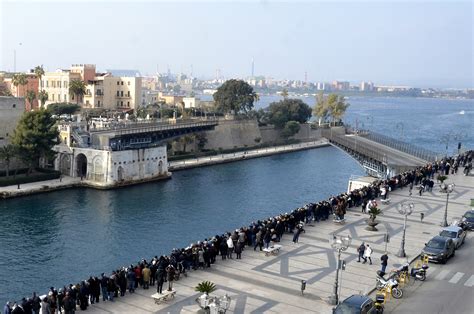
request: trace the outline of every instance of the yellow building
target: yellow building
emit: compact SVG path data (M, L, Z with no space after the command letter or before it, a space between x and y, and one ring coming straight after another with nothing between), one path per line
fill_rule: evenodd
M84 96L84 107L89 108L95 108L116 109L120 110L127 109L136 109L140 106L141 98L141 90L142 86L141 77L117 77L113 76L109 73L97 75L94 79L87 82L86 93Z
M45 90L48 94L48 99L45 103L46 108L50 103L67 102L76 103L75 95L69 94L69 85L72 80L81 80L81 73L74 73L69 70L62 70L60 69L54 72L47 72L42 76L40 90Z

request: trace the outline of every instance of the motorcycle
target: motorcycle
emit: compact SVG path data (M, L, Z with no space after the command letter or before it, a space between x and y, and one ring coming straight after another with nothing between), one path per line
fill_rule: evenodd
M377 270L377 276L376 278L377 282L376 287L377 285L377 289L381 289L388 288L391 290L391 294L394 298L398 299L402 298L403 294L403 292L400 287L399 289L399 284L397 280L395 279L393 275L391 276L387 279L384 278L385 273L379 270L378 272Z
M426 271L429 267L428 265L424 264L420 267L416 268L412 268L410 273L411 277L414 277L416 281L417 280L424 281L426 280Z

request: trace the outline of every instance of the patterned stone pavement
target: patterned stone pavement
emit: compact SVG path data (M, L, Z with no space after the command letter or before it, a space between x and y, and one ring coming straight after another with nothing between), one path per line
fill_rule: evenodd
M241 260L220 261L220 257L210 270L191 271L188 277L180 279L174 286L177 290L176 299L156 306L150 296L154 291L152 286L149 291L140 289L134 294L119 298L115 302L99 303L88 308L89 313L195 313L199 308L194 300L200 295L193 288L202 280L210 280L218 286L218 290L212 295L223 295L227 293L232 299L229 313L330 313L332 307L325 302L331 293L335 277L336 255L329 245L329 234L351 235L353 239L351 246L341 257L347 262L346 270L342 272L342 298L359 293L367 293L375 287L375 273L380 267L380 257L385 249L383 235L389 232L391 239L387 248L389 255L389 267L396 267L405 261L416 257L426 241L438 233L444 212L446 197L435 187L432 192L427 192L421 197L415 192L410 198L407 188L390 193L391 203L380 207L385 212L379 219L378 232L365 231L365 216L359 209L351 209L346 216L346 225L335 224L331 221L325 221L306 226L306 233L302 234L298 244L291 243L291 235L286 235L281 243L283 247L278 256L266 256L247 247L243 253ZM448 182L456 183L456 189L450 196L448 215L448 222L460 218L465 211L469 209L470 198L474 198L474 177L466 177L459 174L448 178ZM397 205L404 200L409 200L415 204L415 212L408 217L406 236L406 250L408 257L404 259L397 258L394 254L399 250L403 228L403 218L396 209ZM373 249L373 265L358 263L356 249L362 242L369 243ZM307 286L303 296L300 290L300 280L307 280ZM421 223L420 213L424 213L425 217Z

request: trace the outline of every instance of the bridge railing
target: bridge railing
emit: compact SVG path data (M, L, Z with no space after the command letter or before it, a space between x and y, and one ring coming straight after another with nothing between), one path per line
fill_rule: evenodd
M100 132L115 131L125 129L139 128L156 127L172 125L178 125L189 123L206 122L216 123L219 121L213 118L199 119L178 119L174 121L164 120L158 120L156 119L144 121L136 121L116 122L109 126L103 127L92 127L88 130L92 133L96 132Z
M212 126L217 124L217 121L210 120L208 121L191 122L185 123L166 124L150 126L130 127L121 129L113 130L116 137L129 134L144 133L161 131L174 130L184 128L190 128L199 127Z
M406 153L424 160L431 162L435 161L440 158L436 153L431 151L414 145L391 137L373 131L367 130L361 130L356 133L360 136L384 145Z

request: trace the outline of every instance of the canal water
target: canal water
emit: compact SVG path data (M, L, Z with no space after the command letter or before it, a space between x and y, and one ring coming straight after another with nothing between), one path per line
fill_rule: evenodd
M340 150L331 146L317 149L176 172L171 180L146 184L109 191L100 191L88 189L67 190L15 199L0 201L0 302L21 298L34 290L43 293L51 286L56 287L88 278L90 274L97 275L151 256L169 253L172 248L187 246L192 242L248 224L252 221L285 212L311 201L317 201L346 190L349 176L364 174L357 163ZM436 137L449 131L464 132L463 144L474 148L473 132L474 107L471 101L403 98L349 98L351 105L347 115L347 121L355 121L395 137L401 137L401 122L404 126L403 137L408 141L439 151L444 151Z

